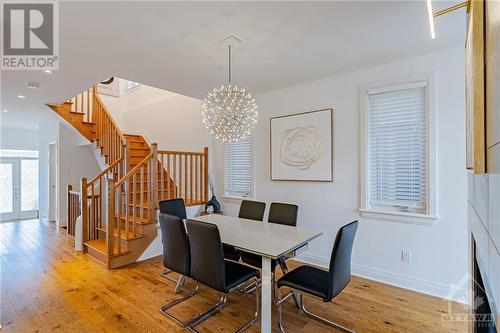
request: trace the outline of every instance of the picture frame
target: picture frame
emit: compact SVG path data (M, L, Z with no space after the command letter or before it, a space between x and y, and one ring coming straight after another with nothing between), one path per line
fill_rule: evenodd
M334 108L329 108L286 115L270 117L270 180L275 181L333 182L334 178L334 161L333 152L334 143L333 139L334 123Z

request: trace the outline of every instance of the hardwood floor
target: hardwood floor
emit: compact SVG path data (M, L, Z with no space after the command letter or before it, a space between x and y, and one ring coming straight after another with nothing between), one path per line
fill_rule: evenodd
M179 297L173 293L174 284L159 276L163 269L160 257L155 258L112 271L108 271L88 256L74 252L64 231L58 229L52 224L35 220L0 224L1 286L1 330L5 332L185 332L172 321L158 312L162 304ZM305 300L310 309L359 332L467 332L466 326L445 325L441 316L448 311L448 302L440 299L360 278L353 277L352 282L331 304L306 296ZM201 332L233 332L254 312L255 296L237 292L230 295L228 304L223 311L199 326ZM284 314L289 332L337 332L333 329L302 316L291 301L284 305ZM198 295L174 309L174 313L184 320L217 302L217 295L204 286ZM460 304L451 303L453 310L458 314L466 311ZM254 325L249 332L259 332L259 325ZM277 318L274 312L273 321Z

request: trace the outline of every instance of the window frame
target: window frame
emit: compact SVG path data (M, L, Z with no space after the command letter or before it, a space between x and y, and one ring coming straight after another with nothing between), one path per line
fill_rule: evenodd
M385 220L404 223L431 225L439 218L437 210L437 148L435 102L435 94L434 73L426 73L364 85L360 87L360 205L359 212L364 217L381 220ZM420 82L425 82L426 95L427 99L426 117L427 121L426 131L427 135L427 180L426 213L410 212L389 208L379 207L374 208L370 207L370 177L369 173L370 167L370 153L369 149L370 145L369 128L369 93L378 92L387 92L399 89L409 88Z
M223 193L222 198L225 199L240 201L242 200L253 199L255 195L255 187L254 182L255 178L254 171L255 173L254 166L254 135L252 134L249 139L250 141L250 191L247 196L239 195L235 193L228 192L226 189L226 172L227 168L226 163L227 144L224 144L224 158L223 189Z

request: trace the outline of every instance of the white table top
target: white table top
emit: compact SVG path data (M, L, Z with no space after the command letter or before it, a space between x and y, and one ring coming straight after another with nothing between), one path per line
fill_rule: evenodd
M214 224L218 226L222 242L235 247L240 250L273 259L276 259L292 251L301 247L322 234L322 232L318 232L313 230L245 219L217 214L211 214L190 218L193 220Z

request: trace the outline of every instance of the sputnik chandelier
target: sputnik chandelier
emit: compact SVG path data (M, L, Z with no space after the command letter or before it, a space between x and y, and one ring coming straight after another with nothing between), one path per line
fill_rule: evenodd
M231 47L241 41L232 35L223 41L227 43L228 47L228 65L229 69L228 74L228 84L212 90L203 101L201 108L202 121L205 125L210 135L226 143L231 143L239 141L251 135L258 120L257 104L251 93L231 82Z

